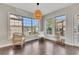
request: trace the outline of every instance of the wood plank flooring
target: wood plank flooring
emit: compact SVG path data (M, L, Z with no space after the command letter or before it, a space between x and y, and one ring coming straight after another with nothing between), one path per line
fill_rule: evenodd
M22 48L18 48L20 49L13 50L13 48L11 47L0 48L0 55L78 55L79 53L79 48L68 46L61 46L47 40L46 40L43 42L39 42L39 40L35 40L37 41L33 41L25 44L26 45Z

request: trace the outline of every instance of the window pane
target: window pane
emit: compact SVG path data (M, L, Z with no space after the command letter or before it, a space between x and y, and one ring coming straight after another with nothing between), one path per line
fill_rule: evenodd
M19 16L14 15L10 15L10 40L12 37L14 32L15 33L21 33L22 35L22 20L17 17ZM19 19L16 19L17 18Z
M53 19L47 19L46 22L46 30L47 34L54 34L52 33L53 31Z
M32 19L32 26L38 26L38 21L34 19Z
M38 21L34 19L32 19L32 34L37 34L38 32Z
M14 25L14 20L11 20L10 18L10 25Z
M56 22L56 33L58 33L62 36L66 35L65 34L66 26L65 18L67 17L63 16L57 16L56 18L55 16Z
M31 19L29 18L23 18L23 22L24 26L31 26Z
M27 36L31 35L31 19L29 18L23 18L23 20L24 32L25 36Z

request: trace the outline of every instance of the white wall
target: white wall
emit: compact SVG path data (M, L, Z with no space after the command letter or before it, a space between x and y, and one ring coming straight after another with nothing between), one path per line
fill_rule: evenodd
M13 7L3 4L0 4L0 46L3 45L5 45L6 43L6 45L10 43L11 42L8 38L9 32L9 13L11 13L24 16L32 18L33 16L33 14L29 12L23 10Z
M65 39L66 37L65 42L66 43L71 45L75 45L74 39L75 40L77 40L73 38L73 20L75 20L74 17L76 14L79 14L79 4L74 4L70 6L56 11L48 14L43 17L44 21L48 18L54 18L57 16L64 15L66 16L66 32ZM79 47L79 44L76 44L76 47L78 45ZM53 20L54 20L55 19L53 19ZM45 25L44 24L44 26L45 26ZM45 31L45 28L44 29Z

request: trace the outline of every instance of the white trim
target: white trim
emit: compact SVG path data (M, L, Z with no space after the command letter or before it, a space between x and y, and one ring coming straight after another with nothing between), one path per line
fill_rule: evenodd
M40 37L35 38L37 37L32 37L34 38L28 38L24 41L27 42L38 39ZM70 42L67 42L66 40L65 44L72 46L79 47L79 45L76 45ZM45 36L45 38L50 39L48 40L56 41L54 36L50 37L49 36ZM9 44L1 45L0 44L0 48L11 46L13 45L10 43ZM65 37L65 39L66 39L66 38ZM27 39L28 39L28 40L27 41Z
M65 44L76 47L79 47L79 45L74 44L69 42L65 42Z
M72 46L73 46L73 44L69 42L65 42L65 44Z
M10 42L9 44L1 45L0 44L0 48L7 47L12 45Z
M71 42L69 42L65 41L65 44L68 45L76 47L79 47L79 45L74 44ZM52 37L47 36L44 38L48 38L46 39L53 41L57 41L54 39L56 38L52 36ZM68 38L62 37L63 38L67 39Z
M0 45L0 48L11 46L12 46L12 43L8 43L10 44ZM27 42L38 39L39 38L34 38L30 39L27 40L26 38L25 42Z

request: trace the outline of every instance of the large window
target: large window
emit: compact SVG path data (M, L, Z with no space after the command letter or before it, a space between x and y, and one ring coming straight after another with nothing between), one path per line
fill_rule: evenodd
M39 21L31 18L20 16L12 14L10 14L9 18L10 16L10 39L11 39L14 33L20 33L26 37L32 35L38 34L39 26Z
M23 23L24 31L24 35L27 36L31 35L31 19L29 18L23 18Z
M38 20L32 19L32 34L38 34L39 28L39 27L38 24L39 26Z
M13 33L22 33L20 34L24 33L22 31L23 26L22 28L22 17L11 14L10 15L10 39L13 35Z
M65 22L66 17L64 16L58 16L54 18L56 19L55 22L55 33L61 35L59 36L64 36L65 35L66 25L66 20Z
M74 15L74 18L73 21L74 19L73 24L73 43L78 46L79 46L79 14L75 14L77 15Z
M46 20L46 34L50 34L49 35L53 34L53 30L54 20L51 18L50 18Z
M38 34L38 25L39 25L37 20L29 18L23 18L23 22L24 30L24 34L27 36L31 35Z

